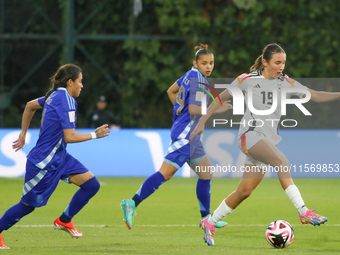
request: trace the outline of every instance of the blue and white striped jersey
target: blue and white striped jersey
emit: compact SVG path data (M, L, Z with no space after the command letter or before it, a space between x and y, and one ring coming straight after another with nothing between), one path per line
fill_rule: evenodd
M66 155L66 147L67 145L64 139L63 129L71 129L76 127L76 122L77 118L76 114L77 110L77 104L74 98L69 95L66 88L60 87L49 96L44 105L41 121L39 138L34 148L30 152L27 157L27 159L38 167L50 171L55 170L63 160ZM44 97L38 99L39 104L42 106Z
M189 134L190 128L194 127L197 123L199 119L198 116L192 118L194 121L190 124L191 117L189 111L189 104L193 104L201 106L201 96L206 96L206 102L209 102L209 95L199 88L203 88L209 91L209 89L202 84L209 84L206 78L193 66L192 69L185 73L182 77L177 80L177 84L180 86L174 106L173 111L173 124L171 130L171 136L172 140L181 139L189 139Z

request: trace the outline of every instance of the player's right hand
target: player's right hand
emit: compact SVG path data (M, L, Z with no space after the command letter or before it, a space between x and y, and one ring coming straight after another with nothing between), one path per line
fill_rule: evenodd
M193 138L197 135L201 135L203 133L204 129L204 124L201 124L199 121L197 125L195 128L191 133L189 139L190 143L191 142Z
M24 148L25 143L25 139L26 133L20 132L18 139L13 142L12 146L13 150L14 148L16 153L19 150Z

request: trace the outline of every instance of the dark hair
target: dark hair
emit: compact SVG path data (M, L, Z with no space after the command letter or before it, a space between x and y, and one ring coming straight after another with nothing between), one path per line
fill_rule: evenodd
M278 53L285 53L285 52L281 46L275 43L271 43L264 47L264 48L261 55L256 59L254 65L253 64L250 68L250 72L251 72L264 69L264 67L262 63L262 59L265 59L268 63L271 59L273 54Z
M195 51L196 51L195 55L195 59L193 60L197 61L201 55L212 54L213 54L208 48L208 46L209 45L200 43L199 46L195 46Z
M49 89L45 95L44 102L45 104L45 102L50 95L60 87L67 87L67 83L70 79L74 82L79 76L82 72L81 68L76 65L72 64L66 64L62 66L61 66L54 75L50 78L51 88Z

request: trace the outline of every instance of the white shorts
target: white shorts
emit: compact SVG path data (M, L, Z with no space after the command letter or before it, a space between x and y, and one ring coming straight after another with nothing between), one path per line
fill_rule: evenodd
M258 160L254 160L250 155L248 151L251 148L258 142L262 139L266 138L266 135L260 132L256 131L250 131L238 136L238 143L239 147L241 150L246 156L245 164L254 165L259 166L261 169L261 166L265 165L265 164Z

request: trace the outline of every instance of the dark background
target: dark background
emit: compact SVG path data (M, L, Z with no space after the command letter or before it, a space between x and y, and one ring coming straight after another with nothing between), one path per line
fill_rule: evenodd
M43 96L49 88L49 79L61 64L73 62L83 69L83 80L84 88L78 100L78 127L86 127L86 116L99 96L105 95L108 101L109 108L123 128L170 128L172 119L172 106L165 92L178 78L191 68L194 52L194 46L200 43L208 44L215 56L215 68L210 78L235 78L240 74L246 72L260 54L264 46L273 42L279 43L287 52L287 61L285 73L294 78L336 78L340 76L339 64L340 54L339 48L340 42L340 4L335 0L287 0L283 1L235 0L197 0L193 1L179 0L142 0L142 11L137 15L133 14L136 0L0 0L0 127L20 127L22 112L27 101ZM337 116L340 102L318 104L310 101L305 107L312 113L313 117L304 117L298 109L289 109L288 117L296 119L299 123L298 128L340 128L340 120ZM319 83L303 84L313 89L329 91L340 91L337 80L318 79ZM30 127L39 127L40 114L36 114Z

